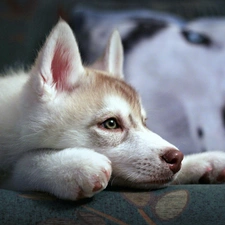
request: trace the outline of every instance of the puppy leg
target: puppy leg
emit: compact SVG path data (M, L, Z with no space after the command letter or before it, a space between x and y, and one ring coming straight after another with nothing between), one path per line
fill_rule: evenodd
M58 197L63 199L76 200L80 198L93 196L96 193L104 189L107 185L111 175L112 170L111 167L111 163L109 159L103 155L88 149L76 149L72 148L58 151L54 150L37 150L27 153L22 157L19 160L16 164L9 179L3 186L3 188L18 190L42 191L51 193Z
M173 184L184 184L205 183L225 183L225 153L223 152L218 152L214 151L216 152L208 152L196 154L185 156L182 165L181 169L178 173L174 180Z

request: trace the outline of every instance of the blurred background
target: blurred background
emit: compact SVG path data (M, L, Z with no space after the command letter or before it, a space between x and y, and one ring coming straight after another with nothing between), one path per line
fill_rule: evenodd
M200 17L207 16L211 17L216 16L225 16L225 4L224 0L190 0L186 1L182 0L103 0L25 0L2 0L0 3L0 55L0 71L2 71L13 65L29 64L33 61L36 54L46 36L52 27L57 21L59 17L61 17L69 21L73 13L75 8L85 7L91 9L112 10L143 9L147 9L174 14L188 20Z

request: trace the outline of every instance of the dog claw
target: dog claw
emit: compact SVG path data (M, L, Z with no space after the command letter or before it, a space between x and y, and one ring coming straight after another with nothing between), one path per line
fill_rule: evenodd
M96 180L95 185L92 191L95 192L99 191L103 188L102 184L98 181L97 182Z

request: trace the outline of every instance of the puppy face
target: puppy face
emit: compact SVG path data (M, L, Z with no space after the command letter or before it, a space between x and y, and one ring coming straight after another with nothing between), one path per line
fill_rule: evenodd
M24 96L24 117L21 124L23 124L22 130L24 138L28 136L30 143L26 142L29 149L36 148L52 148L56 149L75 148L78 152L80 148L87 148L105 155L111 160L113 169L112 185L125 185L143 188L153 188L166 185L173 177L180 167L182 158L181 154L175 147L152 132L145 126L146 115L141 103L139 96L134 89L123 81L123 73L122 69L123 59L123 52L119 35L116 31L112 36L107 46L103 57L90 68L83 67L77 45L71 30L65 22L61 21L53 30L39 54L35 64L31 72L31 76L25 87Z
M170 166L162 157L170 149L176 149L173 145L164 140L156 134L150 131L145 125L146 117L145 112L142 106L140 99L135 90L120 79L111 77L98 71L90 71L88 76L92 79L84 85L84 88L80 87L70 98L70 101L65 104L66 106L65 112L69 113L67 118L66 127L61 138L58 138L58 148L78 146L92 149L107 156L111 160L113 169L113 176L110 184L114 185L131 186L141 188L154 188L166 185L174 178L174 172L170 170ZM75 108L80 110L74 114Z

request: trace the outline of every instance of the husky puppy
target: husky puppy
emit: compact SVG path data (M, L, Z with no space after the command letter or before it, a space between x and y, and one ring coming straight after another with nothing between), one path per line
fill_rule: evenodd
M19 71L0 78L1 93L0 98L0 156L1 188L16 190L33 190L48 192L62 199L76 200L85 197L90 197L105 188L111 178L110 184L150 189L163 187L172 182L177 183L197 183L202 180L216 183L225 181L225 154L218 152L213 155L209 153L191 156L183 161L183 167L181 168L183 155L177 148L146 128L146 115L137 92L123 80L123 52L119 34L116 30L111 37L102 58L94 65L95 69L85 68L82 64L77 44L72 31L66 23L61 20L50 33L34 64L29 72Z

